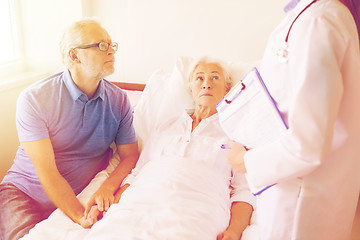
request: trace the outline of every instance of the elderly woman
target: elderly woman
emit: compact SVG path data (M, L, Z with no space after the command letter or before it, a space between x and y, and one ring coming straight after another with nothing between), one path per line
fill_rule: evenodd
M202 58L190 67L188 86L194 101L194 109L185 111L176 117L167 118L156 131L152 132L145 142L144 148L136 166L128 177L123 181L119 191L117 192L115 201L100 221L97 220L101 215L96 205L92 206L87 217L90 221L96 222L90 230L84 228L73 236L66 234L66 239L133 239L195 239L239 239L248 225L253 211L252 205L254 198L249 191L244 175L235 172L228 163L226 157L226 151L219 147L229 139L220 127L215 105L224 97L232 85L231 79L226 64L206 58Z
M216 239L240 239L242 233L249 223L253 209L251 204L253 199L248 190L246 181L243 175L235 173L226 160L225 151L220 148L221 144L226 142L227 138L220 126L216 109L216 105L231 88L232 82L226 64L206 58L201 58L190 67L188 85L195 104L195 109L185 111L181 117L171 120L164 124L161 130L151 136L146 144L136 167L124 181L117 197L117 201L122 193L120 204L113 204L102 220L95 224L86 237L90 239L104 238L113 236L132 237L163 239ZM96 207L90 211L89 218L98 216ZM141 208L150 204L151 208L144 212ZM192 232L188 229L197 229ZM131 214L125 213L131 210Z

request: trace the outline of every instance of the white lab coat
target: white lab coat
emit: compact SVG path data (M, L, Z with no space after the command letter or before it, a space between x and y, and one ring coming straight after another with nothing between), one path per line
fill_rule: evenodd
M298 14L312 0L303 0L288 15L274 31L270 37L260 69L261 74L289 126L288 130L280 140L259 148L248 151L245 155L245 164L250 187L258 188L276 183L278 184L263 192L258 198L258 215L261 239L282 240L296 239L313 240L344 240L349 238L360 188L360 66L359 43L355 23L348 9L336 0L320 0L305 11L297 20L293 26L289 38L289 58L287 63L280 63L275 53L281 47L291 24Z

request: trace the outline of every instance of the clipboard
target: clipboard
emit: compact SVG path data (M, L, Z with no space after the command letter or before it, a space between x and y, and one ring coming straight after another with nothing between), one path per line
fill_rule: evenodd
M219 115L220 124L223 129L229 138L237 142L250 149L258 147L275 140L279 139L284 132L288 128L275 102L260 75L256 67L255 67L245 76L243 80L237 83L217 105L217 111Z
M261 76L256 67L255 67L245 76L243 80L237 83L217 105L217 109L221 126L229 138L241 144L248 149L259 147L269 142L279 139L288 127L279 110L274 100L261 77ZM260 189L255 189L250 187L254 196L259 196L262 192L277 184L273 184Z

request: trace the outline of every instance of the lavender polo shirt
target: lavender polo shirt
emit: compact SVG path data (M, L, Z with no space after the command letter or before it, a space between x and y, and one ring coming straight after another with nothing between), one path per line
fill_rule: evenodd
M76 194L80 193L95 175L105 167L112 152L109 146L114 142L118 145L129 144L136 141L136 136L134 131L132 110L126 93L106 80L102 80L93 98L89 100L83 92L79 90L72 80L70 73L65 71L35 83L23 91L20 95L17 102L16 123L20 142L26 142L50 138L54 151L57 168L61 174L68 182ZM38 202L45 208L53 208L54 206L45 193L36 175L34 165L20 144L12 166L1 183L11 183Z

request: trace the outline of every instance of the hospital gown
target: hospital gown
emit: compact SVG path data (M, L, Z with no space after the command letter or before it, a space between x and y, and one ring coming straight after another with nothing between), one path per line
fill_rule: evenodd
M254 205L254 198L249 191L246 180L243 174L235 174L228 163L225 155L227 151L220 148L221 144L225 143L227 138L220 126L217 114L202 120L198 126L192 131L192 120L188 113L184 112L182 116L163 125L161 131L152 135L145 146L137 165L123 183L131 184L121 197L119 204L113 204L102 220L95 224L85 239L121 237L121 239L216 239L216 235L225 230L229 223L231 202L238 201L243 201Z

